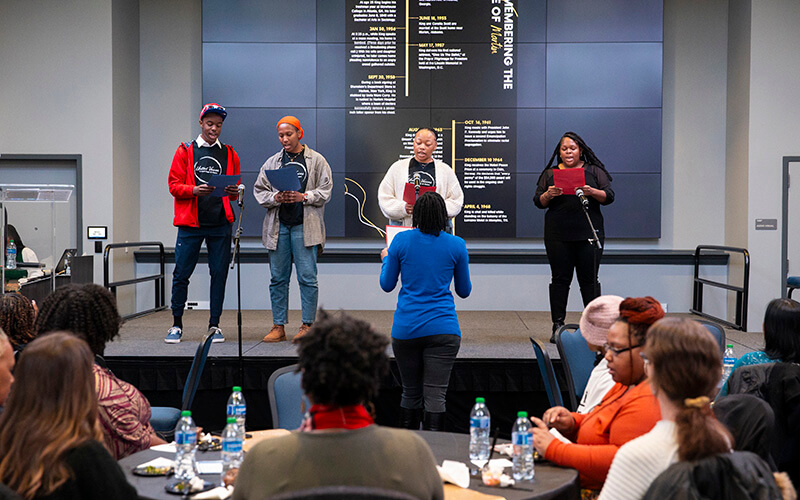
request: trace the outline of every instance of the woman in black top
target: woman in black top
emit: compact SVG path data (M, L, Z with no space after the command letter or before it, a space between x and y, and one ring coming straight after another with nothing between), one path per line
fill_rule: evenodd
M604 238L604 226L600 206L612 203L615 196L610 183L612 178L603 164L579 136L573 132L566 132L560 140L545 169L540 176L533 201L538 208L546 209L544 231L545 246L551 269L551 281L549 292L553 333L564 323L569 292L574 270L576 271L584 306L601 294L597 274L602 251L589 242L593 236L578 196L565 194L562 189L554 186L553 169L579 168L584 170L585 184L582 188L585 196L588 200L588 212L602 245Z

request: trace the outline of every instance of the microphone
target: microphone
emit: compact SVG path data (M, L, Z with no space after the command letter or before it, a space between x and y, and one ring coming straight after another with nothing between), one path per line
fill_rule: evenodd
M589 202L582 189L580 188L575 188L575 193L579 198L581 202L584 207L588 207Z
M420 186L420 176L419 172L415 172L413 178L414 185L415 189L415 193L417 197L419 196Z
M238 195L237 202L240 207L243 205L243 199L245 187L244 184L239 184L237 188L238 190Z

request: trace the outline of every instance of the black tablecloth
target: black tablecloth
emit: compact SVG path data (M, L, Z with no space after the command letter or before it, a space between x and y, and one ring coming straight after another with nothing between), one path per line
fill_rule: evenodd
M477 476L471 480L470 488L483 493L502 496L510 500L541 500L560 499L577 500L580 496L577 471L552 465L548 463L536 463L535 468L535 476L533 482L521 482L513 488L492 488L484 486ZM123 469L129 482L135 487L142 499L163 500L174 500L177 496L166 493L164 489L167 479L163 477L140 477L132 474L132 470L135 466L158 457L175 458L171 454L149 450L145 450L120 460L119 464ZM468 452L469 436L465 434L439 432L417 431L429 443L438 464L445 460L455 460L468 463ZM220 452L197 452L197 460L220 460ZM203 475L202 478L217 484L220 480L219 475Z

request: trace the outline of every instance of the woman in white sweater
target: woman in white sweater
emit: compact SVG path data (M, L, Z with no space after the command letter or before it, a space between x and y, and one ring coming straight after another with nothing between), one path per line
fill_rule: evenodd
M603 500L641 499L653 481L674 462L689 461L732 450L733 439L727 429L715 419L710 407L710 398L721 376L721 359L718 345L709 332L697 322L684 318L665 318L657 322L648 330L646 343L642 356L652 389L660 404L662 418L651 431L623 445L615 456L599 498Z

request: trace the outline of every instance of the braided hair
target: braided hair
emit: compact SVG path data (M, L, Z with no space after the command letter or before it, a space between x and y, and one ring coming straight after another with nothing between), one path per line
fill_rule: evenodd
M440 232L446 230L447 222L447 211L445 202L440 194L430 191L423 194L416 200L412 214L412 227L418 228L423 233L438 236Z
M298 340L298 369L302 374L301 380L303 389L314 404L345 406L367 403L377 396L381 380L388 373L389 363L386 351L389 341L386 336L376 333L368 323L354 318L344 313L333 316L320 309L317 319L308 333Z
M44 300L36 320L36 330L39 335L48 332L57 330L70 331L87 342L95 355L103 355L106 343L118 336L121 323L114 296L104 287L91 283L89 284L71 284L58 288Z
M14 292L4 294L0 299L0 327L7 335L12 346L17 349L33 340L35 337L34 325L36 313L30 300L26 297L18 293Z
M571 132L565 132L559 140L545 169L553 168L557 168L562 161L559 153L562 142L564 138L569 138L576 142L580 149L581 153L581 159L586 163L595 165L604 171L608 177L609 182L613 180L612 176L607 170L602 162L597 157L593 151L578 134Z

